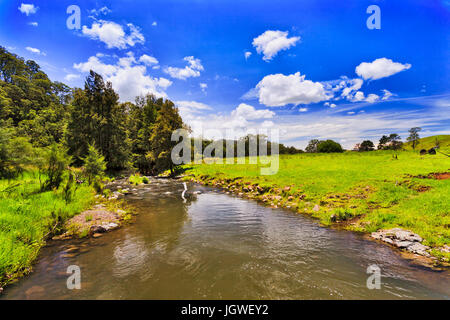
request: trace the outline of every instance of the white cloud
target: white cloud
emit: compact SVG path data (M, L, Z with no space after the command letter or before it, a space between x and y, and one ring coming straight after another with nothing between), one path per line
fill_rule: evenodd
M157 59L152 56L146 55L148 54L143 54L139 59L140 62L142 62L148 66L154 65L159 63Z
M384 58L379 58L370 63L364 62L357 66L355 70L356 73L365 80L370 79L374 80L379 79L390 76L402 71L410 68L411 64L405 64L394 62L390 59Z
M157 26L157 22L155 20L152 24L152 26Z
M300 107L299 112L307 112L308 110L308 108L301 108Z
M29 22L31 23L27 23L30 25L36 27L38 26L38 22Z
M102 75L107 77L111 76L118 71L118 66L114 65L106 64L100 61L98 57L96 56L92 56L90 57L89 57L88 61L83 63L74 64L74 68L82 72L88 72L92 70Z
M207 90L208 86L206 83L201 83L199 84L202 91L202 92L206 93L206 88Z
M375 94L369 94L365 100L366 101L370 103L371 103L375 102L379 100L379 96Z
M95 15L97 16L101 14L104 15L105 15L112 12L113 11L108 8L108 7L105 6L99 9L92 9L90 12Z
M192 56L188 56L183 59L183 60L188 62L187 66L183 68L173 67L168 67L164 69L164 72L168 74L173 78L184 80L191 77L199 77L200 75L200 71L203 71L204 69L200 59L197 59Z
M336 106L336 104L332 103L331 105L330 103L330 108L335 108Z
M299 71L297 73L286 76L282 74L274 74L266 76L258 83L253 93L259 97L259 102L267 106L284 106L288 104L292 104L296 105L313 103L323 101L329 99L322 84L318 82L314 82L309 80L305 80L305 75L301 76Z
M21 6L19 7L18 8L20 12L27 15L28 16L37 12L38 8L39 7L35 7L34 4L27 4L21 3Z
M389 91L385 89L384 89L382 90L383 94L382 100L388 100L391 96L395 95L393 94Z
M109 21L99 20L98 22L94 22L91 27L83 26L82 33L92 39L101 41L105 43L108 48L113 48L124 49L128 47L132 47L139 42L141 44L145 42L145 38L144 37L137 27L130 23L126 24L129 30L129 34L125 32L123 27L115 22Z
M25 48L26 50L35 54L41 55L45 56L47 54L43 52L39 49L31 47L30 48L29 46Z
M252 52L248 51L247 50L244 54L246 61L252 54Z
M79 74L68 74L63 78L67 81L72 81L81 77L80 76Z
M343 89L341 95L343 97L347 97L345 98L351 99L352 93L359 90L362 86L363 85L363 81L362 79L354 78L356 79L343 80L339 82L338 86L333 89L337 90L343 87Z
M352 115L356 113L352 111L350 111L346 113L349 115Z
M262 110L256 110L253 106L243 103L241 103L236 109L232 111L231 115L234 116L238 117L242 117L248 120L267 119L273 118L275 114L275 112L266 109Z
M259 54L263 54L263 60L268 61L272 60L273 57L277 55L278 52L282 50L286 50L295 45L300 39L300 37L294 37L288 38L288 32L268 30L262 34L255 38L254 38L252 43L256 50Z
M140 61L136 61L133 53L128 51L127 55L118 59L115 64L108 64L103 62L96 56L91 56L87 62L74 64L74 68L82 72L88 72L92 70L104 76L106 81L111 81L113 88L119 93L121 101L134 101L136 96L148 94L148 93L153 94L158 97L167 97L165 91L173 82L163 77L158 78L150 76L146 72L146 66Z

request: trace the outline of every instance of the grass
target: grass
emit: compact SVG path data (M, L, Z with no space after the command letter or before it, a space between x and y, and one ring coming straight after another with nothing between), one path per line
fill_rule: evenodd
M440 145L440 148L442 152L450 151L450 135L435 135L437 136L432 136L419 139L419 143L416 147L416 151L421 151L419 150L424 149L428 150L436 145L436 140L438 140ZM406 142L403 147L407 150L412 150L412 143L410 142Z
M39 180L36 172L27 172L17 179L11 180L0 180L0 287L12 282L21 275L29 272L33 261L37 256L40 249L45 243L45 239L60 228L58 222L62 222L89 207L94 199L94 193L91 187L86 185L79 186L71 202L66 204L62 190L40 192Z
M186 174L193 174L196 181L223 187L237 193L245 193L249 198L253 198L274 207L286 207L301 213L309 214L319 219L325 225L330 225L337 221L345 228L357 231L372 232L382 228L401 227L417 233L425 239L425 243L433 247L438 247L450 243L450 180L425 179L414 177L435 172L450 172L450 158L440 154L420 156L418 152L406 151L397 152L399 159L394 159L394 151L374 151L372 152L348 152L341 154L313 154L281 155L279 171L274 175L260 175L260 166L249 164L202 164L185 166ZM448 260L450 255L444 254Z
M134 174L129 177L129 183L133 185L147 184L149 183L149 179L146 177L139 174Z

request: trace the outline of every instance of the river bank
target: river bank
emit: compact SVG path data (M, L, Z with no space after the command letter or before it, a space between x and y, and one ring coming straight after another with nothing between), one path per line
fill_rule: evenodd
M448 228L450 217L448 210L450 203L450 184L448 178L448 169L450 161L443 157L421 157L411 152L403 152L394 160L391 152L373 152L364 154L352 153L336 155L310 155L280 156L280 170L276 175L260 176L256 165L228 165L212 164L190 165L185 167L186 179L200 184L223 188L229 193L254 200L273 208L285 208L295 212L309 215L319 220L321 225L364 233L383 243L410 253L430 266L448 266L450 255L449 251L450 235ZM416 241L389 236L379 237L379 231L384 230L388 235L393 228L399 228L403 231L412 234L411 239L421 239Z
M362 234L336 229L322 227L311 217L286 210L267 207L245 198L235 196L220 189L187 182L186 201L180 196L185 189L182 180L152 178L149 185L135 186L135 193L124 196L124 201L136 210L134 222L98 238L88 237L63 241L51 241L42 250L31 274L5 289L2 299L369 299L449 299L449 273L420 267L403 258L388 247L365 239ZM368 267L375 264L380 268L382 277L380 290L369 290L366 285ZM66 287L68 266L79 266L81 273L81 290L70 290Z

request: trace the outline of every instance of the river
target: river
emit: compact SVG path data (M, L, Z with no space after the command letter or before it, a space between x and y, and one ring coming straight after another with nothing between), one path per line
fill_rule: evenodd
M187 201L182 200L183 185L181 181L152 179L149 185L138 186L136 193L125 198L139 213L133 223L99 238L65 241L51 241L41 252L32 274L5 289L2 299L418 299L450 299L450 278L448 272L435 271L410 263L389 247L369 240L356 233L320 227L317 222L305 216L281 209L273 209L262 206L253 201L240 198L217 189L188 184ZM68 290L66 285L67 269L71 265L80 266L81 275L81 289ZM369 290L366 284L368 266L376 264L381 269L381 288ZM193 191L201 191L199 195L193 195Z

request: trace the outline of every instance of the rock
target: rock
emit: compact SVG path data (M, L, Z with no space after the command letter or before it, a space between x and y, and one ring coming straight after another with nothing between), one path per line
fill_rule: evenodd
M283 191L287 192L291 190L291 187L287 186L285 187L284 187Z
M94 233L93 236L95 238L101 237L103 234L99 233Z
M313 208L313 211L318 212L320 210L320 206L316 204Z
M288 201L291 201L295 198L293 196L289 196L288 199Z
M409 247L408 245L407 250L413 253L418 254L424 256L430 256L430 254L426 251L431 248L429 248L429 247L417 242L414 242L416 243L412 243Z
M0 294L2 294L4 289L1 287L0 288Z
M104 224L100 227L102 227L107 231L105 232L116 229L119 227L119 224L111 222L110 223Z
M106 229L101 225L92 225L90 228L90 232L93 233L102 233L106 232Z
M410 231L399 228L395 228L391 229L385 230L380 230L371 234L372 238L391 244L401 249L405 249L413 253L428 257L430 254L426 251L431 248L420 243L424 240L420 236Z

